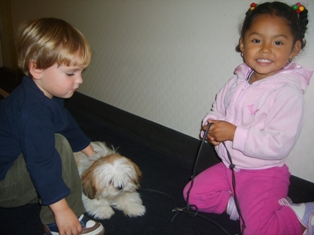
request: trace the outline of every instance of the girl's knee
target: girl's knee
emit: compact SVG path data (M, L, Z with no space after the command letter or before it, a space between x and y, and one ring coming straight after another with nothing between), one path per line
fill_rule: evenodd
M191 183L190 181L184 188L183 191L183 196L185 201L186 201L189 193L190 193Z

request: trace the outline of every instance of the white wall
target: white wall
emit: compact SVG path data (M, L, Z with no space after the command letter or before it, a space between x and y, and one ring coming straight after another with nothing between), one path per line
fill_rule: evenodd
M234 50L239 37L238 28L252 0L226 0L222 1L204 0L61 0L48 1L35 0L11 0L15 28L21 20L52 16L61 18L66 20L81 30L89 40L94 52L93 60L90 66L84 74L85 80L79 91L87 95L132 113L196 138L198 137L201 120L210 108L217 92L220 88L232 75L234 69L241 61L240 55ZM313 81L305 96L308 108L308 114L303 132L297 145L291 154L288 163L292 173L307 180L314 181L314 161L313 156L314 146L314 87ZM297 60L302 66L314 69L314 0L303 0L310 13L310 22L307 37L308 44L305 51ZM296 0L288 0L287 3L294 4Z

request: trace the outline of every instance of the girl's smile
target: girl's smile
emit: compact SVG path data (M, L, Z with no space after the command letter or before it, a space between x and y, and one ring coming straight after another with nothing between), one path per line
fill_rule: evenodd
M261 66L266 65L270 65L268 64L272 63L272 61L267 59L257 59L257 64L258 62Z

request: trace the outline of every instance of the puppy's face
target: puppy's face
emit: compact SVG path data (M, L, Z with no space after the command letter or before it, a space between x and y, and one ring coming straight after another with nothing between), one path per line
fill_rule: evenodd
M142 174L138 166L133 162L131 160L116 153L115 153L104 157L103 157L94 162L93 164L82 176L83 191L85 195L91 199L103 197L114 197L124 192L133 192L139 188L141 178Z

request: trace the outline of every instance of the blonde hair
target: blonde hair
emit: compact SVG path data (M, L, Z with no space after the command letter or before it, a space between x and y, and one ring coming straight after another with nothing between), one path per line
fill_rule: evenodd
M18 63L19 68L27 75L30 76L29 71L29 63L32 61L36 63L36 68L45 69L56 63L59 65L74 66L81 66L84 68L88 66L91 60L91 54L92 54L90 46L88 42L82 33L71 25L63 20L54 18L42 18L32 21L22 23L17 32L16 44Z

